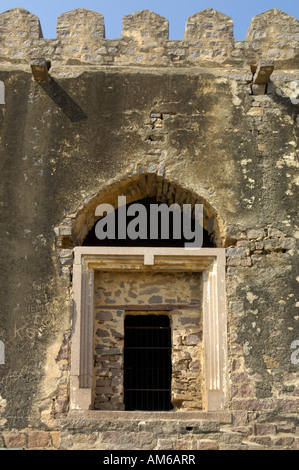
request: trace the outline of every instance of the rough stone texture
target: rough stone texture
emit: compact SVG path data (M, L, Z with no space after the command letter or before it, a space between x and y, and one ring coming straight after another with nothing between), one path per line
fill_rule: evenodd
M196 13L186 20L184 40L168 40L169 29L168 20L148 10L144 10L124 16L121 39L105 39L104 15L82 8L76 9L60 15L57 21L57 35L55 39L43 39L39 19L20 7L0 14L0 62L21 63L27 57L44 57L51 60L53 65L65 64L124 65L144 66L181 67L193 65L209 67L222 64L238 67L244 65L257 64L260 59L272 59L286 69L291 69L298 59L298 20L275 8L253 18L245 41L234 41L233 23L231 18L211 8Z
M275 60L285 58L291 59L295 58L298 53L299 27L298 20L295 18L290 16L278 9L274 8L253 18L246 36L245 40L251 42L254 47L258 52L260 57L266 59L271 59Z
M95 291L94 360L95 369L94 374L95 388L94 408L101 410L124 410L123 391L123 359L124 337L124 322L125 310L121 311L116 308L107 311L103 310L117 304L123 306L138 302L141 308L146 305L153 308L149 313L155 312L154 307L173 304L173 310L162 313L169 316L171 324L172 364L172 389L171 393L172 403L175 409L186 410L203 409L202 387L202 322L200 309L189 310L180 309L175 305L182 304L190 305L191 301L195 304L200 305L202 296L201 290L201 273L160 274L144 273L127 274L124 278L123 273L98 272L95 278ZM138 312L138 305L133 314L146 314L145 310Z
M122 37L131 37L136 40L141 40L143 45L146 45L148 41L155 39L168 39L169 33L169 29L168 20L148 10L144 10L139 12L128 15L123 18L122 27Z
M0 273L0 340L5 344L5 364L0 366L0 441L6 448L189 449L299 449L298 418L298 362L291 361L293 341L298 340L298 260L296 251L298 236L298 107L299 85L298 48L298 21L275 8L254 18L245 41L234 42L230 18L210 9L188 18L185 40L169 42L167 21L148 11L126 16L121 39L105 39L102 15L81 9L62 15L58 21L57 39L43 39L38 18L21 8L0 14L0 79L5 87L5 104L0 106L0 190L2 267ZM167 203L202 203L204 207L204 227L213 238L215 246L227 248L228 369L230 390L228 418L193 411L188 415L117 415L93 410L88 413L69 413L69 385L72 321L72 281L73 247L81 244L95 221L95 207L102 202L116 204L118 195L126 195L129 203L148 196ZM48 83L35 82L29 63L33 57L52 61ZM267 84L253 84L253 75L260 60L274 60L274 70ZM99 330L105 333L116 312L100 310L95 318ZM106 334L99 332L99 341Z
M80 45L83 38L87 42L94 39L101 39L105 38L105 28L103 15L83 8L80 8L63 14L58 17L57 24L57 38L72 43Z

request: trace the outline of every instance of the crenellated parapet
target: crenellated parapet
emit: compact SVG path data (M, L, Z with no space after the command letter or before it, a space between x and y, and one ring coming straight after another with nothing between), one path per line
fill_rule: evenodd
M58 17L57 24L57 39L64 41L75 43L83 43L87 41L101 39L105 38L105 29L104 18L102 14L86 9L81 8L63 14Z
M282 11L275 8L259 15L255 16L252 20L245 39L259 55L262 59L283 60L292 59L298 54L299 38L299 23L297 19L288 15Z
M190 16L187 20L185 28L184 41L200 41L209 42L217 40L229 43L234 41L233 22L230 17L213 9L207 9Z
M261 60L274 60L282 68L298 68L299 21L276 8L256 16L252 19L245 41L234 41L233 22L231 18L213 9L207 9L190 16L186 21L185 33L183 40L169 40L169 25L168 20L148 10L140 11L123 17L121 38L106 39L104 18L102 14L82 8L59 15L57 22L57 36L53 39L44 39L39 19L29 11L19 8L0 13L0 63L24 63L29 60L41 57L55 65L75 64L80 65L88 64L93 65L160 66L202 66L206 67L223 65L240 67L257 63Z
M231 18L213 9L207 9L193 15L187 19L184 37L184 43L188 44L188 50L189 60L193 61L200 58L202 60L220 62L230 57L234 46L233 22Z
M148 40L152 39L163 40L167 40L169 37L169 22L164 18L148 10L144 10L139 12L124 16L122 23L122 38L130 38L143 44Z
M28 11L17 7L16 9L10 10L0 14L0 57L4 57L7 59L21 59L27 57L30 53L35 42L42 38L43 36L39 19Z

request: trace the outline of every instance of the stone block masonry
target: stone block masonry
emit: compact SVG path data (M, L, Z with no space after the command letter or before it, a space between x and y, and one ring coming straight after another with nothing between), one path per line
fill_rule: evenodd
M295 424L287 420L283 421L263 422L266 417L266 412L259 412L259 422L254 425L254 418L250 413L237 411L232 414L219 413L217 418L211 416L208 420L193 413L193 417L187 417L181 412L166 414L152 413L150 418L140 412L134 417L130 413L125 417L124 412L116 412L115 419L111 420L111 412L96 412L88 413L73 413L61 421L61 427L59 431L35 431L28 429L0 433L0 441L3 447L14 449L43 450L158 450L185 450L189 451L220 450L299 450L299 437Z
M154 276L146 273L131 274L124 277L122 273L99 272L95 280L95 338L94 342L95 354L95 382L94 386L95 394L94 408L104 410L124 410L123 378L124 318L130 309L130 305L134 304L133 314L168 314L171 322L172 340L171 338L172 350L171 358L172 366L172 385L171 400L174 407L181 410L201 409L203 405L202 390L202 348L201 344L202 336L202 320L199 308L202 301L200 273L175 275L158 273ZM193 310L185 310L179 308L182 303L189 306L191 302L195 305ZM116 305L113 309L113 304L126 305L126 310L120 310ZM163 312L163 304L168 307L167 312ZM151 310L141 309L147 305ZM159 307L160 311L155 311L155 305ZM174 307L169 311L169 303Z
M197 13L186 19L185 34L183 40L169 40L169 29L168 20L150 11L145 10L125 16L123 20L121 39L106 39L103 14L81 8L62 14L57 21L57 38L44 40L39 19L28 11L20 8L16 8L0 14L0 63L21 63L24 59L42 57L51 61L53 66L64 65L95 65L180 67L195 66L213 67L222 65L238 67L257 63L262 59L272 59L285 68L291 68L294 61L298 59L298 20L275 8L254 17L249 28L245 41L234 41L232 18L210 8Z

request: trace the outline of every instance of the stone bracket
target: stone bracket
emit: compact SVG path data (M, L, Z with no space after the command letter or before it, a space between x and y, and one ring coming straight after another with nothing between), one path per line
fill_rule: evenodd
M38 82L46 82L49 80L49 76L48 72L51 66L51 62L48 60L48 61L44 58L35 58L31 60L31 68L33 75L34 79Z
M266 93L267 86L269 82L270 77L274 70L274 60L262 60L256 65L251 65L251 69L253 76L252 87L252 91L254 95L261 95Z

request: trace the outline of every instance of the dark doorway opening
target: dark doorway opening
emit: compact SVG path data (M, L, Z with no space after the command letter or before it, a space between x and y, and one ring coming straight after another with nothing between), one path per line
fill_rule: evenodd
M171 375L172 371L171 362L171 333L170 320L167 315L126 315L124 329L124 402L126 410L163 411L168 411L172 409L171 398Z

